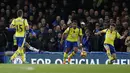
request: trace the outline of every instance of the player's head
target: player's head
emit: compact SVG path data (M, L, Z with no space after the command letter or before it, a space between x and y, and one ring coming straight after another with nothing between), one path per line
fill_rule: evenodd
M70 25L74 28L78 27L77 26L77 20L73 20L72 25Z
M115 25L116 24L112 23L110 25L110 30L113 30L111 31L115 30Z
M17 11L17 15L18 17L22 17L23 15L23 11L21 9Z

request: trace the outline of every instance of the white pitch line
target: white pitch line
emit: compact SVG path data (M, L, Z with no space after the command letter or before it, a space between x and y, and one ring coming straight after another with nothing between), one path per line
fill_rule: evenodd
M29 71L36 69L33 67L20 67L20 69L27 70L31 70Z
M28 67L25 69L30 70L34 70L34 68L32 67Z

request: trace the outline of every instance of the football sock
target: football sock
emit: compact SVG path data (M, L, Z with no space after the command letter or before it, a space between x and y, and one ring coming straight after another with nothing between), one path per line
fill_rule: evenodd
M64 57L63 61L65 62L68 56L68 53L64 52Z
M110 60L113 60L113 58L111 54L110 50L107 50L107 55Z
M31 46L30 45L29 49L35 52L39 52L39 50Z
M75 54L74 50L69 56L69 58L72 58Z
M21 52L19 48L18 48L13 55L12 55L10 60L12 60L17 57L20 53Z
M13 42L14 44L12 45L17 45L17 42L15 37L13 37Z
M25 58L24 49L21 49L21 58L23 62L25 62Z

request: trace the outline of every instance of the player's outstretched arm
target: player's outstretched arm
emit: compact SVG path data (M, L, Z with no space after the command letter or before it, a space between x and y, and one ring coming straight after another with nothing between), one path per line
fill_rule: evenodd
M93 34L97 35L101 35L102 33L106 33L108 29L103 29L105 30L102 30L96 33Z
M93 34L97 35L101 35L103 33L100 31L96 33Z
M130 36L128 36L125 41L125 45L128 46L130 45L130 41L129 43L130 39Z

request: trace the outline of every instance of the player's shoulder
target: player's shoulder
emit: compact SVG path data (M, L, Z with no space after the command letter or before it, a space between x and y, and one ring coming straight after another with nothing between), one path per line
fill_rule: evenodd
M14 21L18 18L13 18L12 21Z
M79 27L75 28L78 30L82 30L83 29Z

